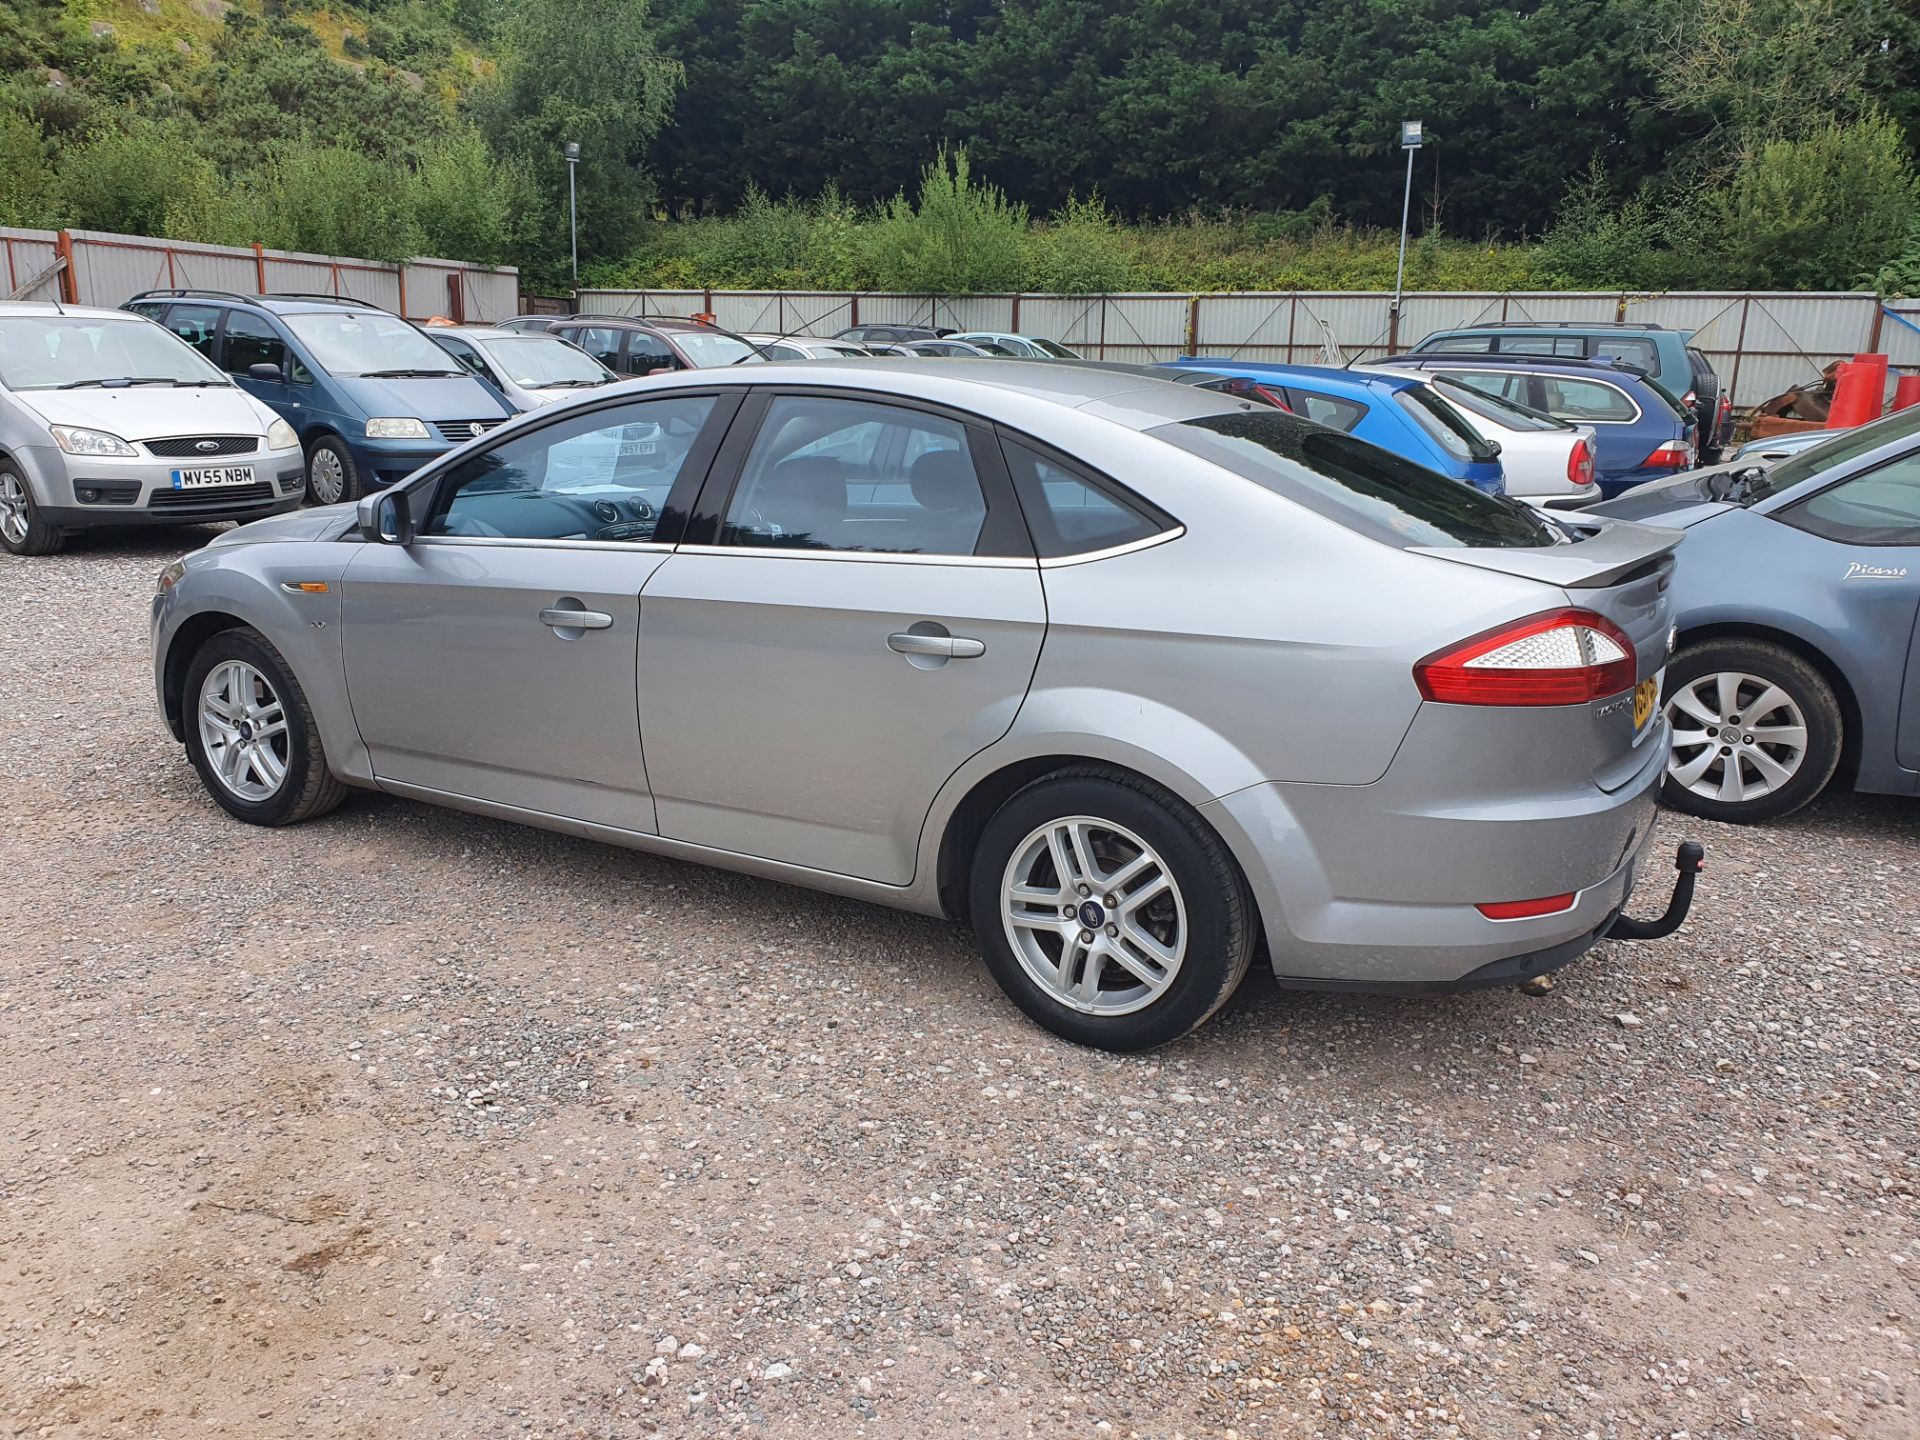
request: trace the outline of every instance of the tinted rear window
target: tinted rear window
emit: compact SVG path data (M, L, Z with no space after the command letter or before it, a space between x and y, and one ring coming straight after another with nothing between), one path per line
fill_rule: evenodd
M1146 433L1209 461L1369 537L1398 547L1483 548L1528 548L1557 544L1560 534L1528 507L1483 493L1353 437L1276 410L1264 410L1209 416L1154 428Z

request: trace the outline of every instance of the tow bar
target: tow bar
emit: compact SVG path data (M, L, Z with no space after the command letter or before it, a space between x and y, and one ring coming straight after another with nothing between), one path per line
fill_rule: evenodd
M1693 897L1696 877L1704 865L1704 847L1696 841L1686 841L1679 845L1676 857L1677 878L1668 907L1658 919L1650 921L1635 920L1623 914L1616 917L1604 938L1622 940L1648 940L1666 937L1678 929L1687 917Z

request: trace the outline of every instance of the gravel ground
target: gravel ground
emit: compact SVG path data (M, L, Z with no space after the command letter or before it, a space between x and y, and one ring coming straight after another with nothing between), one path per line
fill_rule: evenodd
M375 796L288 832L247 829L217 812L155 716L145 647L151 577L185 540L99 538L56 560L0 560L0 605L13 618L0 664L0 1058L0 1434L191 1436L1598 1436L1914 1437L1919 1434L1920 802L1838 797L1765 830L1665 822L1711 852L1694 923L1671 942L1601 947L1539 999L1508 991L1422 1002L1283 994L1260 972L1202 1033L1153 1056L1120 1059L1059 1044L1013 1011L949 925Z

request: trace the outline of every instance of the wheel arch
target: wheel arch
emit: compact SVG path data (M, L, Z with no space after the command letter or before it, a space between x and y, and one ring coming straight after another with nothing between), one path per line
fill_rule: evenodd
M186 675L194 657L213 636L233 629L250 628L252 621L228 611L215 609L194 614L183 621L170 639L163 666L162 695L163 713L170 732L177 741L185 742L186 730L184 707Z
M1835 777L1851 784L1858 770L1863 721L1857 697L1847 677L1823 650L1795 633L1768 624L1746 621L1716 621L1681 630L1676 651L1694 644L1723 639L1744 639L1773 644L1797 656L1813 667L1832 688L1842 717L1842 750Z

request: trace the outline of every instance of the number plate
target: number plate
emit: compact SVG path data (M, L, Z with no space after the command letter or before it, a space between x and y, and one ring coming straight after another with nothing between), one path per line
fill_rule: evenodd
M1633 723L1636 736L1644 730L1656 711L1660 688L1660 677L1656 675L1641 681L1636 687L1633 698Z
M657 442L650 440L645 441L622 441L619 447L618 454L622 457L646 455L651 455L656 452Z
M176 469L171 471L172 488L179 490L253 484L255 480L255 468L249 465Z

